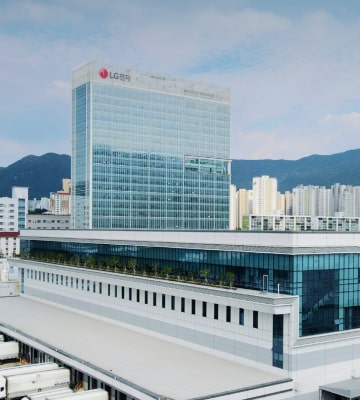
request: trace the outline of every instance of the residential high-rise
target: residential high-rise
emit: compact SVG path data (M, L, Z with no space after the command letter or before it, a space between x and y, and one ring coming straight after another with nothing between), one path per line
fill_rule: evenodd
M266 176L260 177L253 177L253 184L252 188L253 192L253 214L265 215L268 214L273 214L277 212L277 179Z
M244 229L248 226L246 222L248 219L247 217L244 221L243 217L248 215L252 213L252 198L253 194L252 190L240 189L237 192L237 223L236 227L240 229Z
M169 77L156 74L141 73L115 66L89 62L73 71L73 87L72 212L74 229L187 229L192 230L229 229L230 153L230 93L228 89Z
M297 187L293 189L293 215L326 216L326 215L330 216L334 215L334 208L333 195L331 190L324 187L315 186L311 185L306 186L302 185L298 185Z
M55 193L50 193L50 214L57 215L70 215L71 207L71 183L70 179L63 179L63 186L62 190L58 191Z
M230 187L230 201L229 208L230 214L229 229L232 230L236 230L237 226L238 215L238 211L237 202L238 204L237 197L236 186L232 184Z

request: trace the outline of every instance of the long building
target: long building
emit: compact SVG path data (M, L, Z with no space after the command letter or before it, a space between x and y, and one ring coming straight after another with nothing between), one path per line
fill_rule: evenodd
M304 233L137 231L68 231L22 231L22 259L10 259L10 264L21 272L21 297L16 299L0 300L7 312L0 315L0 324L7 327L7 334L36 337L37 327L30 328L28 318L40 315L40 341L80 362L82 358L96 368L112 370L130 385L121 388L130 397L134 387L140 390L133 397L143 399L147 392L174 399L206 398L219 399L223 398L236 399L263 397L274 399L318 399L320 392L323 399L336 399L336 393L360 393L357 379L360 375L360 298L358 294L360 243L360 233ZM80 341L51 334L51 330L60 329L66 319L70 337L79 329ZM195 372L197 365L208 380L214 370L218 371L218 379L205 383ZM131 329L134 339L133 345L115 326ZM100 355L94 341L107 341L106 352ZM148 376L164 374L163 366L167 370L165 383ZM185 359L179 363L179 349L183 345ZM127 362L118 364L113 360L124 356ZM209 357L203 365L198 352ZM167 352L167 357L156 357L155 352ZM227 379L233 374L238 377L233 381ZM63 316L61 308L72 314ZM137 340L135 332L145 335ZM89 332L79 327L84 323ZM147 340L151 351L143 345ZM155 337L161 341L150 343ZM83 316L94 322L83 321Z
M247 229L254 231L318 231L353 232L360 232L360 218L350 217L340 217L297 215L298 216L286 215L248 215L249 224Z
M89 62L73 71L73 93L72 206L73 223L76 229L168 229L190 230L229 229L230 147L230 93L228 89L169 77L158 74L143 73L112 65Z

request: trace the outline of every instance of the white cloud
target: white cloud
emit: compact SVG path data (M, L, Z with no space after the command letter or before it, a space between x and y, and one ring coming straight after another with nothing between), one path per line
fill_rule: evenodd
M360 113L358 112L350 112L352 113L338 114L329 114L319 120L320 123L342 125L355 128L360 128Z
M29 155L35 155L39 156L49 152L55 152L61 154L70 154L70 144L69 140L64 140L61 138L57 138L52 136L50 141L36 142L31 140L31 136L28 140L20 139L22 140L1 139L1 152L0 167L6 167L11 164L20 159Z
M231 158L236 159L282 159L293 160L302 158L312 154L320 154L325 155L338 153L353 149L359 148L359 138L358 131L354 130L350 131L325 129L321 130L310 126L304 135L304 130L300 127L298 129L294 128L290 133L286 128L282 127L275 130L251 130L238 132L233 138L233 144Z
M7 1L0 15L0 23L3 28L0 37L0 61L5 73L0 75L0 85L3 95L0 101L0 138L34 130L37 134L32 139L35 146L49 139L49 126L42 125L40 109L46 109L47 114L54 108L53 122L55 136L70 137L70 132L58 129L65 117L70 130L70 92L71 70L89 59L96 59L135 68L225 85L232 89L233 156L239 158L296 158L317 152L323 154L349 146L359 147L357 138L353 132L359 123L358 111L360 107L359 87L360 77L360 47L357 39L360 35L360 20L355 18L344 21L326 12L315 12L310 8L299 16L285 16L252 8L243 8L242 1L161 2L162 7L156 7L148 1L110 1L105 3L91 0L64 1L55 3L37 0ZM37 114L25 121L16 118L19 109L32 110L36 107ZM14 120L6 126L4 122L13 114ZM318 115L325 115L319 124ZM60 115L59 109L66 110Z
M22 140L21 141L13 140L5 138L1 138L1 166L5 167L22 158L30 154L33 154L27 143Z
M318 151L311 151L311 153L319 153L323 154L323 147L317 139L304 136L300 132L295 135L282 130L264 131L266 130L254 130L256 131L241 132L234 138L234 142L232 158L239 159L298 159L309 154L309 149L315 149Z

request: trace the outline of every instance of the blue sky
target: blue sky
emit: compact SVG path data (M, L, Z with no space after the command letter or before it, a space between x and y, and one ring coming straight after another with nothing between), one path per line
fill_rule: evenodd
M245 159L297 159L313 154L332 154L360 147L360 1L356 0L159 0L2 0L0 18L0 166L6 166L29 154L40 155L49 152L71 154L71 70L91 59L144 71L164 73L172 76L228 86L232 93L232 158Z

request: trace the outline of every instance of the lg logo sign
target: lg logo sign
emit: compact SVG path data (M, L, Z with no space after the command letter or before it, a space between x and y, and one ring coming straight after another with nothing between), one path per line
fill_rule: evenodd
M104 68L100 68L99 71L99 76L104 79L106 79L108 76L108 71Z
M98 72L100 77L103 79L107 79L108 77L111 79L115 79L125 81L130 81L130 75L126 74L108 71L106 68L100 68Z

